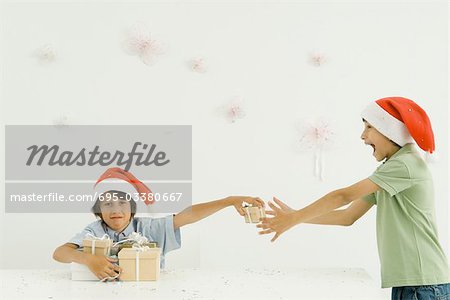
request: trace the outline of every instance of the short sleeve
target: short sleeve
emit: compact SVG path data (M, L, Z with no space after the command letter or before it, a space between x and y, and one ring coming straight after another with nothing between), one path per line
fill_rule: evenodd
M376 202L376 198L374 193L372 193L367 195L361 198L364 199L362 200L369 202L371 204L377 204Z
M173 214L162 218L152 218L146 220L150 220L150 226L143 226L143 234L145 235L146 230L155 242L156 241L161 249L163 255L169 252L177 249L181 247L181 234L179 228L175 230L173 224Z
M181 236L179 228L175 230L173 224L173 217L174 216L170 215L165 217L159 218L154 218L144 217L138 218L137 225L137 232L139 232L146 237L151 241L157 242L158 246L161 250L161 268L165 268L165 255L169 252L177 249L181 247Z
M413 178L412 180L408 169L404 162L397 160L388 160L373 173L369 178L372 181L379 186L384 190L389 193L391 197L409 188L413 185Z

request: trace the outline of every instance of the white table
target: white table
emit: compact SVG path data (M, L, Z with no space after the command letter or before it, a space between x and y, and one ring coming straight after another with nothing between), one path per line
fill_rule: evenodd
M49 300L72 299L183 299L320 299L334 300L339 299L389 299L390 289L382 289L368 275L363 269L305 269L286 271L271 269L223 269L219 270L197 269L190 269L168 270L162 271L160 280L156 282L112 282L106 283L83 281L71 281L69 270L0 270L1 290L0 299L45 299Z

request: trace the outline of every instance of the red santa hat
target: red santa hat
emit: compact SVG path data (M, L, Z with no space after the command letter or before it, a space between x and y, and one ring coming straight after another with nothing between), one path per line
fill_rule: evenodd
M402 97L388 97L377 100L368 105L363 111L361 115L363 118L385 136L397 144L403 147L407 143L415 143L424 151L431 153L435 150L435 145L434 136L430 120L424 110L412 100Z
M136 178L133 174L118 167L113 167L115 168L110 168L103 173L97 181L94 186L95 190L99 195L102 193L113 190L120 191L130 194L134 200L143 199L146 205L152 204L154 200L152 196L153 194L151 190L143 183Z

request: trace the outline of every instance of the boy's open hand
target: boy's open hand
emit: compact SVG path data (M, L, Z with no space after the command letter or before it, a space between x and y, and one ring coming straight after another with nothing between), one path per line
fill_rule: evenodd
M290 207L276 197L273 197L273 200L277 205L271 202L268 203L269 207L273 210L271 211L266 211L266 214L276 216L279 211L282 211L286 213L292 212L296 211Z
M240 215L243 216L245 215L245 212L243 208L243 203L251 204L251 205L264 208L265 204L263 200L257 197L241 196L231 196L227 198L235 208Z
M99 279L103 279L109 277L115 277L121 270L119 266L112 264L118 260L106 256L89 254L87 252L86 263L88 267Z
M275 232L274 237L270 240L273 242L283 233L292 227L297 224L297 220L295 213L296 211L288 206L284 203L278 199L274 197L273 200L278 206L270 202L269 203L270 208L274 211L267 211L266 213L275 217L269 218L264 218L261 223L257 225L257 227L263 229L259 234L269 234Z

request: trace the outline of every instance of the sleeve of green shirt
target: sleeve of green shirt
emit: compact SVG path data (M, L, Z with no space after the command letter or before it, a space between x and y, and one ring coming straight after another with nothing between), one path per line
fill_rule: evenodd
M399 160L393 159L395 160L388 160L373 173L369 178L372 181L385 191L388 192L391 197L411 187L414 181L411 177L410 173L405 163Z

